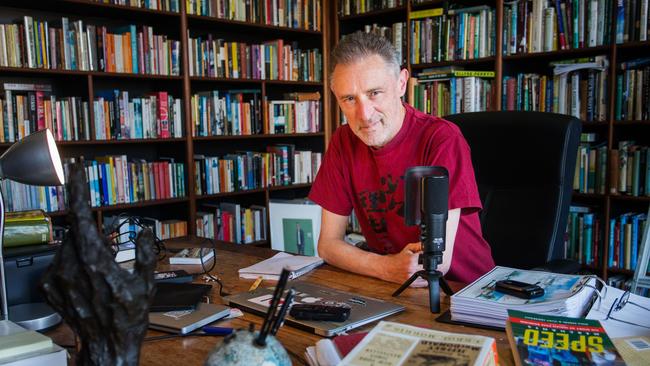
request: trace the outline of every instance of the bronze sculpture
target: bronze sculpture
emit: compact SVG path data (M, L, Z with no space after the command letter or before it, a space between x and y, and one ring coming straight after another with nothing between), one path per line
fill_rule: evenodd
M154 289L153 273L156 265L156 257L153 251L154 237L150 230L143 230L136 240L136 263L132 274L123 269L116 263L107 238L100 234L88 203L89 192L83 165L78 163L71 166L67 186L70 212L67 219L71 227L53 261L43 278L42 285L48 303L59 312L80 339L81 346L76 358L76 365L138 365L140 348L148 326L148 312Z

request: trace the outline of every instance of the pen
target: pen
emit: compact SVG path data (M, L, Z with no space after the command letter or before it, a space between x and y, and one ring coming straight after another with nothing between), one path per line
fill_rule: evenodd
M270 334L275 335L281 326L284 321L288 308L291 306L291 302L295 292L294 288L290 288L284 300L284 302L271 328Z
M278 283L276 285L272 299L269 308L267 312L258 337L255 340L257 344L262 346L265 345L265 339L269 332L273 318L274 318L276 311L278 305L283 292L286 286L290 272L285 267L281 273Z
M205 326L200 329L206 334L215 335L228 335L232 333L233 332L233 328L223 327L209 326Z

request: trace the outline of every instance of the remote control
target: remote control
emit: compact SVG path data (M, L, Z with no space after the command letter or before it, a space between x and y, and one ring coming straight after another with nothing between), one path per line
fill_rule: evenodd
M192 281L192 275L188 274L185 270L176 270L174 271L162 271L154 273L154 281L157 283L163 282L167 282L184 283Z
M313 304L296 304L291 307L290 315L296 319L301 320L330 321L343 322L349 318L351 311L351 307L344 303L317 303Z

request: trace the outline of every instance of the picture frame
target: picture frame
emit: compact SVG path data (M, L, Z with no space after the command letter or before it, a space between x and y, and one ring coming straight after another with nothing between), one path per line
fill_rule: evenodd
M271 248L289 253L310 256L318 256L317 246L320 232L321 220L321 207L307 199L298 199L294 200L271 200L269 203L269 214L271 238Z

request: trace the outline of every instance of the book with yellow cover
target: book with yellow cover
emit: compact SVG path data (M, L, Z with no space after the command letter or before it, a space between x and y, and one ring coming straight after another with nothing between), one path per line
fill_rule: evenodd
M5 219L3 238L3 245L6 247L13 247L46 243L51 242L53 238L53 234L51 218L45 214L42 210L31 210L27 211L8 212Z
M626 364L598 320L545 315L514 310L508 310L508 319L506 325L506 331L513 354L516 366L531 365L600 365L621 366Z

